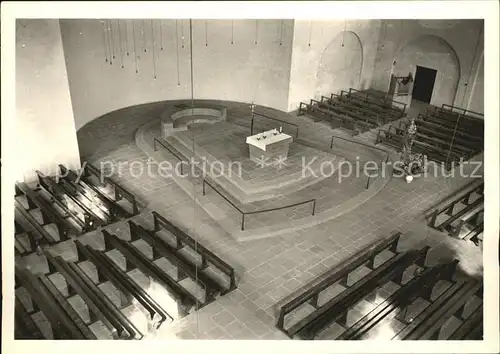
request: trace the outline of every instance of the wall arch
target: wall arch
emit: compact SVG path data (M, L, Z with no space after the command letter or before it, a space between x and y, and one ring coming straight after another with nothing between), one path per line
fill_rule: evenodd
M433 35L425 35L414 38L401 47L394 55L392 73L396 76L407 76L410 72L415 78L416 66L422 66L437 70L437 74L431 101L432 105L440 106L443 104L453 104L455 100L461 73L460 62L458 56L453 48L447 41L440 37Z
M362 75L363 59L363 47L360 39L357 34L351 31L343 31L338 34L326 47L320 57L317 73L315 94L317 97L321 95L327 96L331 93L336 93L343 89L354 88L359 88Z

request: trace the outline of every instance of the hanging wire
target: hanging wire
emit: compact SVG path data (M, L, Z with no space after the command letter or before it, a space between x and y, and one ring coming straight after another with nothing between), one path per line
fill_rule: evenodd
M342 38L341 47L344 47L345 34L347 26L347 20L345 20L343 34L342 33Z
M385 43L387 34L387 30L388 26L387 22L384 22L384 20L381 20L381 23L384 35L383 37L382 46L381 44L381 49L384 49L385 47Z
M103 29L103 39L105 54L105 61L107 64L108 60L108 52L107 37L105 25L103 20L101 20L101 22Z
M282 45L283 41L283 20L280 20L280 46Z
M208 20L205 20L205 46L208 46Z
M129 56L129 51L128 34L128 23L129 22L125 21L125 40L126 48L127 50L126 55Z
M234 20L232 20L231 23L231 44L234 44Z
M145 21L143 18L142 23L142 32L144 48L144 52L147 52L147 47L145 31Z
M312 21L309 21L309 39L308 46L311 47L312 31Z
M255 23L255 39L254 44L257 44L258 42L258 20L256 20Z
M155 35L153 21L152 19L150 20L152 35L152 50L153 68L153 72L154 80L156 80L156 73L155 54Z
M118 29L118 33L119 47L120 51L121 67L124 68L123 55L122 43L121 38L120 20L117 20Z
M160 20L160 36L161 46L160 50L163 51L163 20Z
M135 26L135 22L132 22L133 30L133 39L134 57L136 73L138 73L137 53L136 46L136 35Z
M112 53L112 59L115 59L114 42L112 27L112 25L111 20L108 20L108 26L110 37L110 53ZM111 63L112 65L112 62Z
M191 114L194 115L194 86L193 63L193 28L192 19L189 20L190 36L190 56L191 88L191 110L192 108ZM195 131L193 130L192 142L192 146L193 156L196 156L195 151ZM196 316L197 320L196 319L197 335L199 332L199 313L197 312ZM197 207L196 206L196 193L193 193L193 208ZM198 252L198 240L195 236L195 244L194 250ZM198 265L195 268L195 278L198 282Z
M184 48L184 39L185 39L184 35L184 31L183 20L181 20L181 47Z
M176 20L176 55L177 73L177 86L180 87L180 77L179 60L179 55L178 32L178 20Z

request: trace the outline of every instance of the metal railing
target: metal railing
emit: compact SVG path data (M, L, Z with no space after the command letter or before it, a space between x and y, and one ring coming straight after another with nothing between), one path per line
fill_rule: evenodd
M368 148L382 152L386 155L385 156L381 161L381 166L383 162L384 163L387 164L389 160L390 155L389 151L385 150L363 143L337 136L333 135L331 139L330 145L330 149L333 149L333 144L335 139L337 139L360 145ZM373 178L371 175L368 175L367 182L365 189L369 189L370 183Z
M180 171L181 175L184 175L183 168L183 164L188 162L185 161L181 158L167 146L155 137L153 137L153 148L155 152L158 150L156 145L157 143L161 145L162 147L168 151L181 162L180 167Z
M255 116L261 117L267 119L273 120L282 123L293 126L295 127L296 131L295 137L298 138L299 132L299 126L296 124L292 123L272 117L259 113L252 112L251 125L251 135L253 135L254 121Z
M203 195L206 196L206 189L205 185L209 186L219 195L231 205L240 213L242 217L241 222L241 231L244 231L245 227L245 216L269 212L276 211L310 203L312 203L312 215L315 216L316 204L316 199L312 199L292 204L284 206L266 209L254 211L247 212L243 211L224 195L221 192L205 179L203 179Z

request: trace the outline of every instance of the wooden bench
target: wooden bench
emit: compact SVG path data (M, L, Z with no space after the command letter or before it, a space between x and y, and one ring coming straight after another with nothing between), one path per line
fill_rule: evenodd
M139 212L138 204L134 195L111 178L109 177L103 176L100 170L94 166L88 163L84 163L84 168L83 175L82 179L90 184L93 182L88 182L90 177L92 176L96 177L101 184L107 185L111 185L114 190L114 202L117 202L123 199L127 200L130 203L132 216L137 215Z
M466 319L462 323L447 339L450 340L483 340L483 304L482 304Z
M321 96L320 102L324 103L328 105L336 106L336 105L353 112L359 117L361 115L366 119L368 119L378 125L385 124L384 118L380 115L375 112L368 109L360 104L353 104L353 102L340 96L331 93L331 97Z
M113 220L125 219L133 216L133 214L128 212L120 205L104 193L99 190L96 186L85 178L85 176L78 176L75 172L68 169L63 165L58 165L61 171L62 177L65 181L71 184L74 188L79 190L83 194L91 194L93 198L98 198L109 211L110 215Z
M479 145L483 145L484 136L480 135L475 135L466 130L455 129L455 127L449 127L451 126L441 124L441 122L435 120L431 117L426 116L421 114L420 113L416 120L418 123L418 127L423 125L429 128L429 129L438 130L451 136L455 135L455 136L474 143Z
M290 334L295 334L300 338L306 340L311 340L335 321L345 326L349 309L369 295L380 286L390 281L400 282L403 274L407 268L416 263L423 266L428 251L430 247L427 246L419 250L414 250L398 254L393 257L352 285L344 291L327 302L318 309L297 323L292 326L289 330Z
M198 267L202 270L208 267L209 262L228 277L229 287L221 292L221 295L223 295L235 289L236 289L236 282L234 269L226 262L221 259L178 227L162 216L153 210L154 228L153 232L157 232L163 229L167 230L175 237L176 243L176 250L179 250L186 245L199 254L201 258L201 263Z
M311 105L316 105L321 108L328 109L326 110L332 111L338 114L346 115L356 120L356 121L363 122L367 124L372 128L373 128L379 125L377 121L370 118L366 116L361 116L356 112L351 109L348 109L343 105L339 103L329 103L323 100L323 102L311 99Z
M305 291L294 297L281 306L276 326L277 328L291 338L296 333L284 328L285 317L305 303L309 302L316 307L317 305L319 294L326 289L336 283L347 284L349 274L360 266L367 264L369 268L373 269L374 265L375 259L382 251L389 249L391 252L396 253L399 240L402 233L396 233L391 236L382 240L377 241L369 247L359 252L354 256L331 269L326 276L322 276L320 281L315 284Z
M453 136L453 132L450 131L450 134L448 134L439 130L433 129L427 125L427 122L423 121L418 121L417 129L420 134L440 139L448 144L448 145L452 143L457 146L461 146L462 149L467 149L471 151L476 152L483 150L483 144L463 138L457 135ZM404 121L400 121L399 126L400 129L406 130L409 124L409 123Z
M315 106L312 106L301 101L299 109L299 115L307 115L314 118L315 121L328 121L331 125L331 129L339 128L346 129L354 135L358 134L359 132L357 129L358 125L356 124L355 120L347 116L343 116L339 115L334 112L328 111Z
M167 321L172 322L173 318L145 291L136 283L110 259L102 252L95 250L88 246L83 245L80 241L75 240L75 244L77 248L79 262L87 260L94 264L97 270L99 281L109 280L128 300L133 297L140 303L149 314L149 320L157 330L163 322Z
M105 222L90 208L82 202L79 195L73 190L66 188L66 185L58 183L51 177L42 175L41 172L37 171L40 185L51 194L52 198L59 200L63 204L64 204L68 211L72 209L67 205L70 200L74 208L78 208L84 216L83 222L85 223L84 230L89 231L105 225Z
M45 252L49 265L49 269L53 272L58 272L62 274L67 284L68 291L69 295L78 294L85 302L90 312L105 325L111 332L113 337L123 339L141 339L143 335L126 316L121 313L121 312L102 291L76 264L66 261L60 256L53 257L50 253Z
M335 340L358 340L363 338L373 327L395 312L402 313L406 313L408 308L418 297L429 298L436 283L440 280L452 281L459 260L456 260L450 263L443 264L430 268L425 269L420 275L415 277L388 297L384 302L380 304L350 327L340 336Z
M371 110L384 117L388 117L384 120L389 121L397 120L402 117L401 111L391 109L386 107L382 107L372 102L365 100L358 96L354 95L349 95L347 91L342 90L340 95L340 99L344 99L352 103L366 108Z
M15 247L19 253L23 255L34 252L36 250L38 242L49 244L53 244L57 242L32 216L29 212L25 210L23 206L22 207L16 199L15 204ZM27 249L18 239L22 234L27 236L29 244Z
M126 262L126 267L127 271L137 268L143 273L155 279L169 294L177 302L178 312L181 317L188 315L190 310L194 305L198 310L203 305L197 299L181 286L141 252L131 244L103 230L102 232L104 237L105 245L105 250L108 251L116 248L121 253L125 256Z
M26 289L33 303L36 304L36 308L40 310L49 321L51 326L54 339L87 339L77 324L69 316L53 296L42 284L37 277L30 273L29 271L16 266L15 271L15 276L19 285Z
M187 277L198 284L201 288L205 290L205 305L215 300L215 296L224 292L224 288L214 280L202 272L198 272L197 266L187 259L187 257L181 254L177 253L175 248L171 246L161 238L149 232L141 226L129 220L130 232L134 239L142 239L152 247L153 251L153 258L157 258L164 257L177 268L178 279L181 280Z
M348 118L347 122L348 122L347 126L352 129L357 129L361 128L364 131L369 130L377 126L375 123L365 120L359 117L351 111L346 110L339 106L323 104L319 101L311 99L311 106L319 111L331 116L340 117L345 117L344 119Z
M68 240L70 232L73 232L77 234L81 232L81 229L84 225L80 223L80 220L73 214L68 212L64 215L61 215L54 210L51 205L41 198L24 183L16 183L15 188L16 192L16 196L24 195L28 202L29 210L39 209L42 216L43 226L52 223L57 227L59 238L61 240ZM19 203L19 211L26 210ZM74 223L70 222L70 218ZM22 213L26 215L28 213ZM32 223L30 224L34 225L36 224Z
M423 311L409 324L393 337L393 340L435 340L439 338L440 331L447 320L461 310L463 310L464 305L475 295L478 295L482 289L482 282L470 281L468 282L459 282L447 290L442 295Z
M14 310L15 314L14 319L14 328L15 326L14 337L16 339L46 339L42 333L39 327L36 325L31 316L16 295L15 300L15 305Z

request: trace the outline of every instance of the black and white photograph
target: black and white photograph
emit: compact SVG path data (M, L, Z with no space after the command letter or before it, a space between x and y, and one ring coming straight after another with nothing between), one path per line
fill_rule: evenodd
M297 351L348 352L361 343L356 352L499 352L499 224L498 3L494 1L352 2L143 2L90 3L3 2L2 8L2 222L3 334L13 347L71 340L107 340L111 351L120 340L162 341L155 351L205 352L203 339L225 351ZM263 348L243 348L242 339ZM132 345L133 352L150 348Z

